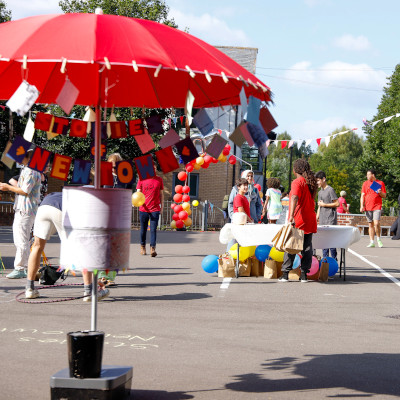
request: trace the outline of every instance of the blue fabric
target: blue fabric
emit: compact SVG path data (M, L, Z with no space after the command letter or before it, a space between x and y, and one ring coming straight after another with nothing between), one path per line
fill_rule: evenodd
M256 224L260 220L262 211L262 207L261 200L258 189L254 187L252 187L251 193L247 192L245 195L246 197L250 197L250 215ZM229 198L228 207L228 212L231 220L233 216L233 201L238 192L237 188L238 187L234 186L230 194Z
M62 210L62 192L53 192L55 193L51 193L44 197L43 201L41 202L40 206L47 205L54 207L60 210Z
M323 249L323 258L329 257L329 251L330 249L331 256L332 258L337 259L337 249L335 248L331 248L329 249Z
M155 247L156 243L157 231L156 231L160 214L160 211L154 212L149 212L151 213L139 211L140 223L141 227L140 232L141 245L146 245L146 237L149 219L150 221L150 246Z

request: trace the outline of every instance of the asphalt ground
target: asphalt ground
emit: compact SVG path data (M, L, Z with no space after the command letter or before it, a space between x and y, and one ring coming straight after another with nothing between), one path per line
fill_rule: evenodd
M205 273L200 266L204 255L222 253L225 246L219 243L217 232L159 232L156 258L139 255L138 232L132 231L130 260L132 270L118 275L110 297L99 303L97 328L107 333L102 365L134 366L131 396L136 399L300 399L355 398L392 399L400 397L399 364L400 282L399 242L383 238L384 248L366 249L368 239L363 237L347 254L347 279L344 283L338 275L326 283L312 282L306 284L298 282L280 283L262 278L250 277L228 280L221 290L222 278ZM54 373L68 366L66 332L90 329L91 305L79 299L62 302L26 304L15 301L16 295L24 290L25 280L8 280L4 273L0 278L1 327L0 399L50 399L49 379ZM12 267L14 251L10 227L1 227L0 232L0 253L8 272ZM82 286L66 288L46 289L41 291L41 302L82 295ZM57 264L60 246L56 237L46 246L46 253L52 263ZM65 283L82 283L82 278L69 276ZM393 280L384 276L377 266L389 273ZM365 261L356 256L353 252L363 256Z

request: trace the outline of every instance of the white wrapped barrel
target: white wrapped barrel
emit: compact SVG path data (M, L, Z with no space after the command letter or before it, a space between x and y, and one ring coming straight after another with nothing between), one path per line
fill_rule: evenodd
M125 189L97 189L90 187L64 187L63 192L63 223L66 239L62 241L61 248L60 265L64 268L74 268L78 270L112 270L129 268L129 252L131 232L131 216L132 210L131 199L132 191Z

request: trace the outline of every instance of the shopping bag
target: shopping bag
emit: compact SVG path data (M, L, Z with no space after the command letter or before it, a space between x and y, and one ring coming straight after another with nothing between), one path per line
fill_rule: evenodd
M235 277L235 263L236 261L227 253L224 254L219 256L218 265L218 277Z
M282 227L275 236L272 240L272 242L277 250L280 251L286 252L290 254L295 254L299 253L303 250L304 236L304 231L301 230L294 227L290 224L287 224Z
M288 275L288 279L291 280L298 281L300 278L301 270L300 268L296 268L291 270Z
M329 263L325 262L322 260L319 273L319 281L325 282L328 281L329 273Z
M248 260L251 260L251 272L250 276L257 276L255 277L263 276L264 274L264 262L260 261L255 257L253 257Z
M269 279L277 279L278 277L278 268L281 269L281 264L283 263L280 263L274 260L268 259L267 261L266 259L264 270L264 278Z
M245 277L249 277L251 274L251 270L252 262L251 258L248 258L248 259L244 261L239 263L239 276ZM236 263L236 260L235 261Z

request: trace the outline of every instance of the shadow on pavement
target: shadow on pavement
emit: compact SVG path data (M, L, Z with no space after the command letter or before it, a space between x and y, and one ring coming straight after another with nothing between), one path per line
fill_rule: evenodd
M180 293L172 295L148 296L128 296L118 297L114 296L107 299L107 302L136 301L169 301L173 300L177 301L188 300L198 300L212 297L211 295L202 293Z
M400 360L400 354L369 353L361 354L306 355L310 360L298 363L299 359L288 357L269 360L261 366L267 371L271 370L275 371L288 369L292 376L288 379L266 379L267 372L262 374L250 373L235 376L235 382L229 383L225 386L229 390L252 393L291 392L334 388L338 389L336 395L327 397L372 397L370 394L400 396L400 386L398 382L398 367ZM339 394L342 388L353 390L364 394Z
M195 397L184 392L172 392L162 391L140 390L131 390L130 396L132 399L143 400L181 400L192 399Z

